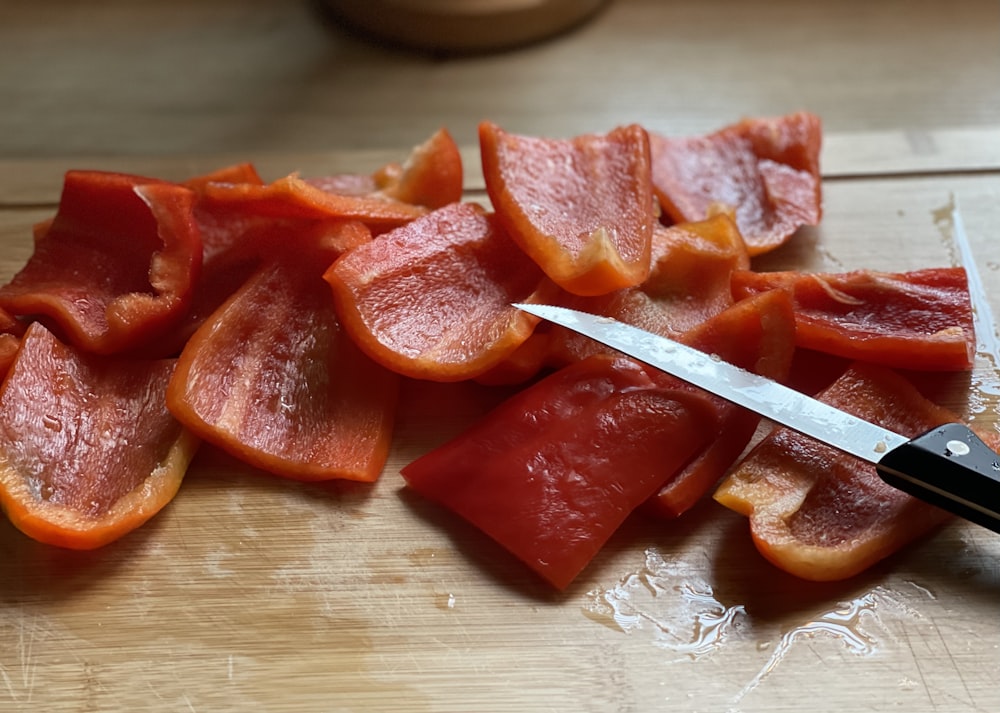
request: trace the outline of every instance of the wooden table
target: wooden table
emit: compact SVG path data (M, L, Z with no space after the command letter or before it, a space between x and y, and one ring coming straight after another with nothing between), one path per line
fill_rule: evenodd
M82 554L44 548L0 522L0 709L7 711L358 711L801 711L882 710L978 712L1000 710L1000 536L956 522L858 578L835 585L806 585L769 568L752 549L744 520L708 502L675 524L631 520L567 593L553 594L477 532L407 493L397 470L454 432L500 397L487 389L407 382L391 462L375 487L291 484L249 469L207 448L201 452L177 500L147 526L101 551ZM0 274L8 278L31 252L30 225L51 214L65 169L97 166L178 178L236 159L254 159L267 176L370 169L405 152L443 124L468 148L469 188L481 187L475 160L475 124L484 117L523 133L566 136L635 121L669 134L707 131L740 118L808 108L825 118L825 218L759 267L911 269L959 262L949 208L958 200L991 310L1000 315L1000 10L994 1L839 3L620 0L570 35L508 53L464 58L421 56L365 43L322 21L314 5L245 0L134 2L8 4L0 15ZM985 352L969 381L946 390L944 398L978 424L996 428L1000 381L993 355Z

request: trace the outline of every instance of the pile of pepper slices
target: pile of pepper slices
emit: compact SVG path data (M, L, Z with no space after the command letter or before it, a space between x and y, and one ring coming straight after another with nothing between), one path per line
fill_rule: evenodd
M634 125L566 140L521 136L484 121L479 130L489 209L463 198L461 157L449 134L441 129L400 164L390 164L370 175L288 176L267 184L248 163L179 183L107 172L70 171L55 216L35 228L35 253L0 293L0 503L16 527L41 542L77 549L100 547L144 523L173 498L202 440L275 475L302 480L376 480L386 463L400 378L525 385L466 432L402 469L407 485L475 524L558 589L568 585L631 512L677 518L707 495L748 516L753 538L764 557L797 576L821 580L852 576L945 520L946 514L882 484L870 467L784 429L775 429L741 459L758 426L759 417L511 307L512 302L552 303L610 316L682 341L765 376L791 383L792 364L836 357L844 368L819 397L906 435L955 419L919 393L897 370L969 370L973 359L972 315L964 270L950 267L898 273L863 271L835 274L752 271L751 258L776 248L821 217L820 120L805 112L775 118L749 119L701 137L667 138Z

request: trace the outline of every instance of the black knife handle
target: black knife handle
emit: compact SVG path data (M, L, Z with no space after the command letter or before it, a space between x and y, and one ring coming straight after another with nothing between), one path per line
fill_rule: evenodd
M955 423L937 427L888 452L876 466L879 475L888 484L996 532L1000 532L1000 457L966 426Z

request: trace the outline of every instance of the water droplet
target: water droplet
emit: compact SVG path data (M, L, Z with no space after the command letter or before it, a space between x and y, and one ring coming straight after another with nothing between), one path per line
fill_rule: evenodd
M438 594L436 600L436 605L438 609L445 610L450 610L455 608L456 602L456 598L454 594L450 593L443 594Z
M409 560L415 565L420 566L427 566L433 564L438 553L434 548L419 548L407 554Z

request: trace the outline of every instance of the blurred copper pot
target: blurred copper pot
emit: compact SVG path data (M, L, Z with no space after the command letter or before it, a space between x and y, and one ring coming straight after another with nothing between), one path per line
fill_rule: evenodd
M451 52L478 52L502 49L543 39L578 25L593 15L607 0L321 0L334 17L349 26L382 40L424 50Z

